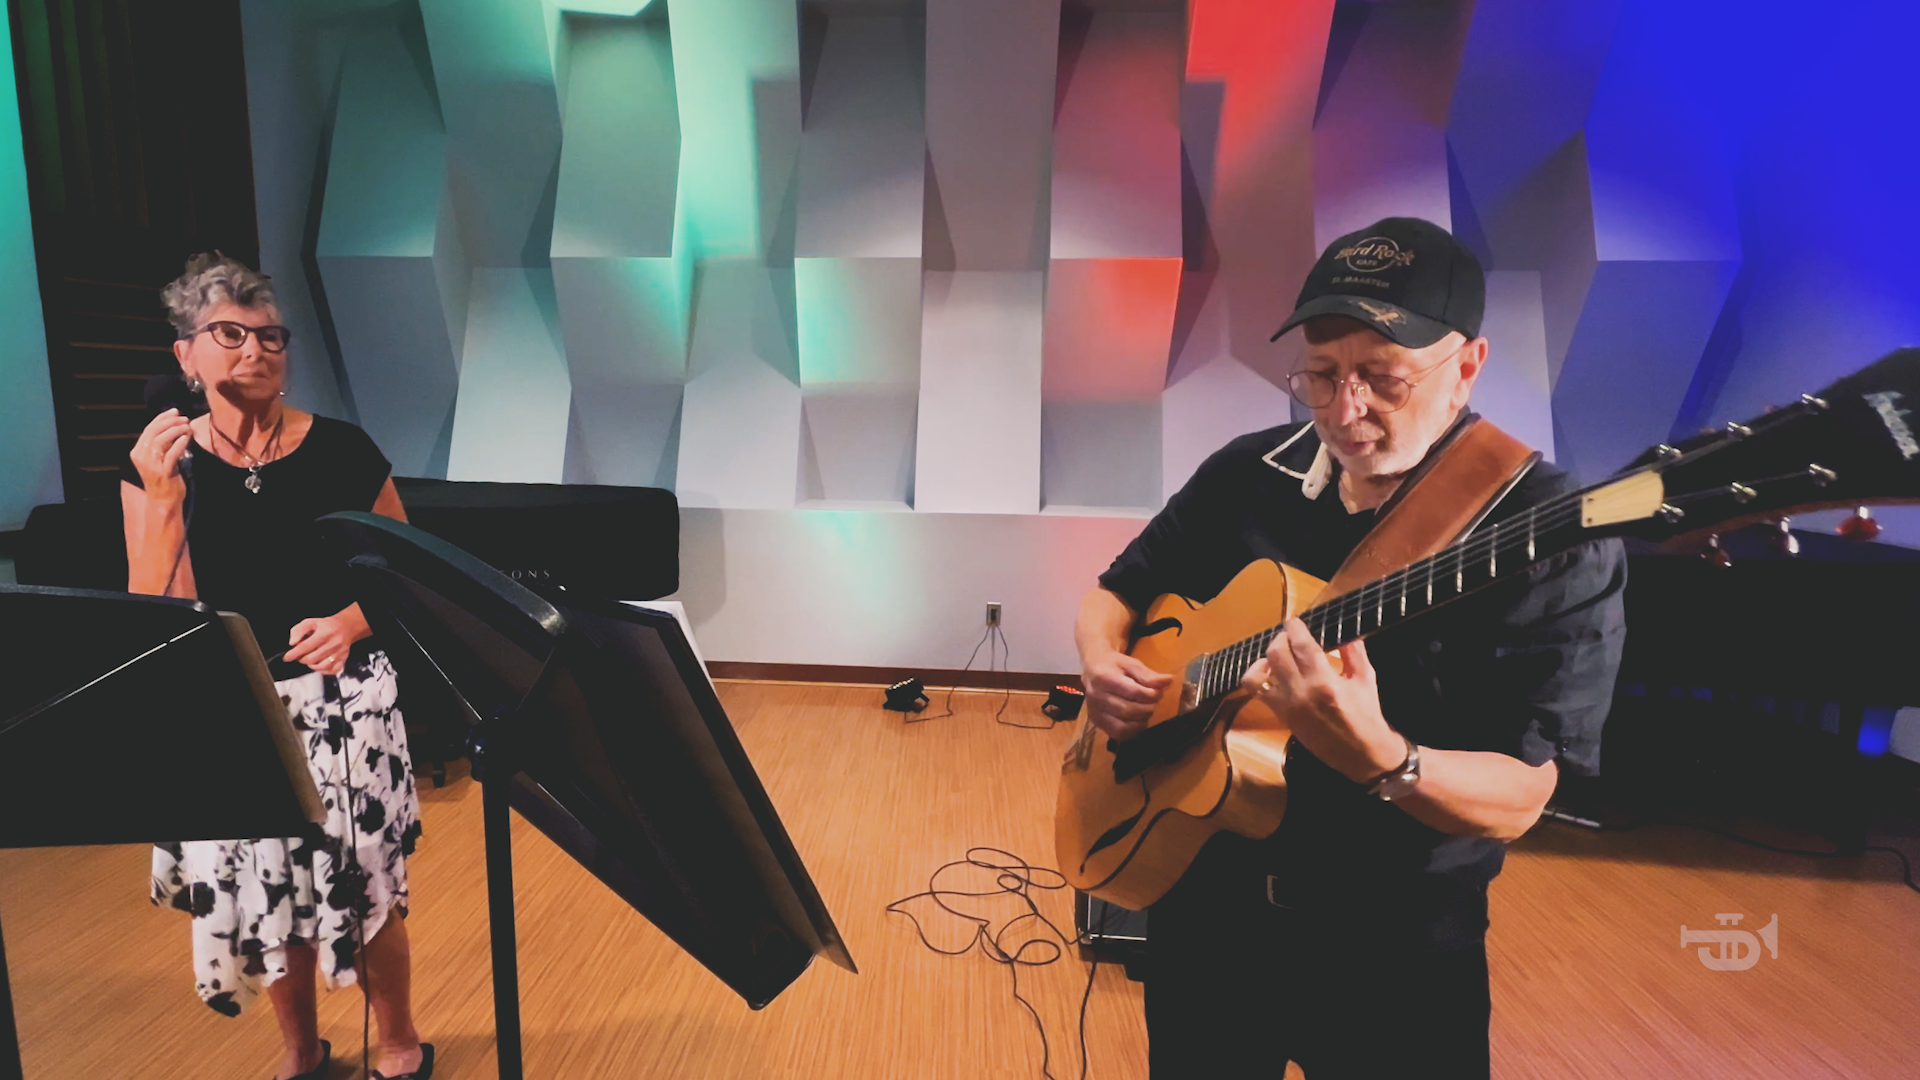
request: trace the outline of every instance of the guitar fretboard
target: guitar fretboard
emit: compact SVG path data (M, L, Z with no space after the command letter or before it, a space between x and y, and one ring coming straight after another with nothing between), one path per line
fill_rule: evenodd
M1352 591L1310 608L1299 616L1322 649L1328 650L1367 636L1512 575L1583 540L1585 532L1581 522L1581 494L1577 492L1547 502L1480 529L1461 542ZM1250 666L1264 655L1269 643L1285 624L1277 624L1214 652L1205 663L1200 698L1208 699L1232 690Z

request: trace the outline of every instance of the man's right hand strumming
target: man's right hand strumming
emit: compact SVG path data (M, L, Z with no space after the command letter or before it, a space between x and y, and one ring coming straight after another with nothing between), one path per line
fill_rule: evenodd
M1124 651L1137 614L1117 595L1097 587L1085 595L1075 626L1075 640L1082 662L1082 684L1087 696L1085 706L1090 723L1115 740L1128 740L1144 731L1162 692L1171 684L1173 676L1155 671Z
M1155 671L1140 661L1122 652L1110 651L1089 660L1081 673L1086 693L1086 707L1090 721L1104 733L1117 740L1125 741L1144 731L1162 694L1173 681L1173 676Z
M191 446L193 438L189 420L176 409L168 409L150 421L139 437L130 453L131 462L139 473L148 499L164 504L182 502L185 497L185 484L178 470L179 462Z

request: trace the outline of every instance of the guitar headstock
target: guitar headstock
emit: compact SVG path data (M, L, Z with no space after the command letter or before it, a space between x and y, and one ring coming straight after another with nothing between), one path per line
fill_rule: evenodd
M1746 421L1675 444L1650 449L1614 479L1589 491L1585 525L1607 533L1631 535L1658 542L1711 528L1724 528L1798 512L1871 503L1920 502L1920 348L1897 351L1815 393Z

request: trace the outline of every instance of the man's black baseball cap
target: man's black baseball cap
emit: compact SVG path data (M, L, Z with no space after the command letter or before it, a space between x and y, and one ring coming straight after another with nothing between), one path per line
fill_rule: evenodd
M1479 336L1485 305L1485 276L1477 258L1445 229L1423 219L1400 217L1385 219L1335 240L1321 255L1306 280L1291 316L1273 336L1274 340L1309 319L1331 315L1351 317L1406 348L1425 348L1456 329L1469 339Z

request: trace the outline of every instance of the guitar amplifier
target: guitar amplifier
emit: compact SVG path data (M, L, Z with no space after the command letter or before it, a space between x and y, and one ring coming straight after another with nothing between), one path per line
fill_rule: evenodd
M1075 926L1082 941L1094 949L1119 955L1128 961L1129 966L1144 956L1147 943L1148 911L1127 909L1076 890L1074 896Z

